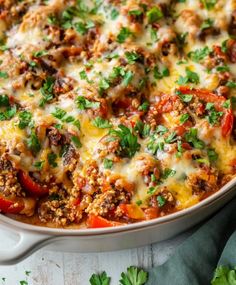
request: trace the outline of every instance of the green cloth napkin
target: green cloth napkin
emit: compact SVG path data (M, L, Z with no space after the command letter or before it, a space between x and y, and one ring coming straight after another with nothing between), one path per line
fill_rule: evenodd
M148 285L209 285L213 276L215 268L220 265L225 265L234 268L236 265L236 199L234 199L201 227L181 245L177 249L167 262L160 266L149 270L149 280L147 284Z

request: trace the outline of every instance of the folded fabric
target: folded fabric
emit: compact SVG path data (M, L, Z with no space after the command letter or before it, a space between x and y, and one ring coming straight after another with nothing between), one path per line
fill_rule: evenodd
M224 265L232 267L232 268L236 266L236 199L234 199L201 227L181 245L169 259L167 262L162 265L149 270L149 280L147 285L209 285L211 282L215 268L220 265Z

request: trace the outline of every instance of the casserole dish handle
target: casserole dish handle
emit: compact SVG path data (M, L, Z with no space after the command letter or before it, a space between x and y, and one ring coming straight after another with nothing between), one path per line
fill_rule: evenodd
M37 250L46 245L53 239L53 237L48 235L38 233L34 233L29 231L23 231L19 229L17 229L11 228L2 224L1 223L1 228L3 229L7 229L7 231L12 231L19 236L17 241L16 244L10 247L4 248L0 245L0 265L10 265L15 264L19 262L24 259Z

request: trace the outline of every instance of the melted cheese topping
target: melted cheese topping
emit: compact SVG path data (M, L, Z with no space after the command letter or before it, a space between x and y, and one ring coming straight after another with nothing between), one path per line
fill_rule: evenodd
M68 191L64 196L66 207L70 207L71 199L86 197L86 206L78 211L88 214L93 212L109 176L123 179L123 184L118 187L114 181L105 189L115 190L117 196L113 202L116 207L123 203L123 192L127 192L129 182L133 187L127 203L137 203L143 211L150 207L158 207L162 215L191 206L203 198L207 191L214 192L235 175L236 143L231 131L234 110L236 75L235 42L229 33L236 7L235 0L220 0L213 4L207 1L191 0L174 4L169 0L157 1L104 1L96 6L93 1L81 1L80 6L71 1L51 1L41 5L36 1L21 1L18 8L24 16L18 15L17 21L11 13L0 21L0 37L4 36L0 57L1 62L0 69L1 98L9 97L7 104L0 102L0 136L1 154L8 153L17 169L22 169L41 182L53 185L48 200L57 188L60 197L62 191ZM162 197L164 205L159 205L158 197ZM14 114L8 114L14 106L16 110ZM180 92L181 88L187 88L188 92ZM208 94L204 99L203 94L207 89ZM104 209L104 214L114 209ZM86 181L80 185L77 180ZM229 111L231 117L225 118ZM87 200L93 205L89 208ZM226 136L223 129L228 129ZM11 10L6 6L5 11Z

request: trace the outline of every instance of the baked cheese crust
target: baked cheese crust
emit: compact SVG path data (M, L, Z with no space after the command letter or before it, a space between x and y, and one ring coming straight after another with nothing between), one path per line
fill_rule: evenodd
M0 211L27 222L56 227L106 227L156 218L190 207L218 190L236 175L236 128L234 121L236 102L236 0L135 0L79 0L75 1L51 0L0 0L0 201Z

